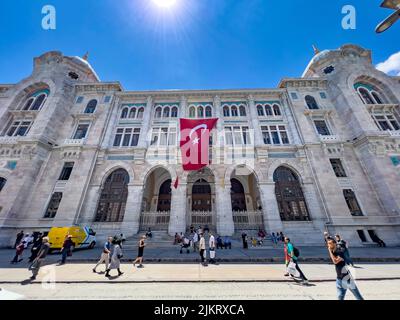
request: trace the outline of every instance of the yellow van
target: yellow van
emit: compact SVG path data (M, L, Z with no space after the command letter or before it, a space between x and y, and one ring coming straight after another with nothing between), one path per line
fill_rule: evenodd
M95 238L96 233L89 227L73 226L68 227L52 227L48 234L50 246L50 249L53 250L61 249L65 240L68 235L72 235L72 240L75 244L74 249L78 249L89 248L91 249L95 247L96 243L96 236Z

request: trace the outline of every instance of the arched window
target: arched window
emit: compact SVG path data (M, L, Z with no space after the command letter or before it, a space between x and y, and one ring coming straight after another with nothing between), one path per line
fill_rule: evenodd
M0 192L1 192L5 185L7 181L5 178L0 177Z
M30 109L31 110L40 110L44 104L47 97L47 95L45 94L39 94L41 95L37 96L35 100Z
M23 108L23 110L29 110L32 104L35 99L36 98L32 97L28 99L25 104Z
M130 110L129 114L129 118L130 118L134 119L136 116L136 110L138 110L134 107L133 106Z
M279 106L275 104L273 107L274 112L275 116L280 116L281 114L280 108Z
M232 106L231 109L231 113L232 117L238 117L238 111L237 106Z
M177 107L173 107L171 111L171 117L173 118L177 118L178 116L178 109Z
M97 106L97 100L93 99L94 100L90 100L85 109L84 113L86 114L90 114L94 113Z
M161 107L157 107L155 111L155 118L161 118L162 113L162 109Z
M373 91L371 93L373 97L374 98L376 103L379 104L383 104L382 100L377 92Z
M203 118L204 116L204 108L201 106L199 106L197 112L199 118Z
M246 201L244 189L242 183L238 180L234 178L232 179L231 180L231 196L232 210L235 211L247 211Z
M172 191L171 186L172 180L168 179L161 185L159 191L158 200L157 211L170 211L171 209L171 197Z
M190 107L189 112L189 117L191 118L195 118L196 115L196 111L195 107L191 106L193 107Z
M267 116L271 116L273 115L271 106L270 105L266 105L265 108L265 112Z
M128 193L129 174L126 170L122 169L118 169L111 173L108 177L105 182L103 186L97 208L95 222L121 222L123 221Z
M257 105L257 110L258 116L264 116L264 109L262 105Z
M206 116L207 118L211 118L212 116L212 110L211 106L207 106L206 109Z
M127 118L128 114L129 111L127 107L123 108L123 109L121 113L121 118L123 119Z
M318 109L319 109L319 107L314 97L313 97L309 95L308 94L305 98L306 103L309 109L313 110Z
M137 116L138 119L142 119L144 114L144 108L142 107L140 108L139 108Z
M169 118L170 114L170 109L169 107L165 107L163 111L163 117L165 118Z
M239 110L240 116L245 117L246 115L246 110L245 106L241 105L239 108Z
M275 184L275 193L280 214L282 221L309 221L310 219L307 206L299 180L296 174L289 168L281 166L282 167L277 168L273 176Z
M375 103L370 93L367 89L363 88L359 88L358 91L360 95L361 99L362 100L364 104L373 104Z
M230 111L228 106L224 106L223 109L223 113L224 117L230 117Z

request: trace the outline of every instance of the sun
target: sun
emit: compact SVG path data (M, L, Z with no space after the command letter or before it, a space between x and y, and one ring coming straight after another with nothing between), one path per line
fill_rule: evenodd
M160 7L163 7L168 8L173 6L176 2L176 0L153 0L154 3Z

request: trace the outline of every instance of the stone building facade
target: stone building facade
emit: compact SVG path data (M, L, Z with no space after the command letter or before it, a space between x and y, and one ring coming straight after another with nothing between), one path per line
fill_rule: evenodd
M120 233L130 236L150 228L168 233L184 232L192 225L207 225L221 235L235 235L245 230L256 233L261 227L269 233L282 231L301 245L321 245L323 231L341 234L355 246L368 245L376 235L390 245L399 245L400 238L400 78L389 76L375 69L371 61L371 52L355 45L346 45L336 50L324 51L316 54L300 78L283 79L276 89L232 90L125 91L118 82L101 82L93 69L85 59L65 56L59 52L48 52L35 59L33 73L17 84L0 86L0 245L10 245L18 231L47 231L51 226L89 225L101 236ZM199 172L183 172L179 147L179 118L211 118L219 118L210 143L211 164ZM178 186L173 186L178 176Z

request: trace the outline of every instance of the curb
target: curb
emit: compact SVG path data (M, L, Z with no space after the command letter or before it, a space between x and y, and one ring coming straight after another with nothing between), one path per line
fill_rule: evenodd
M132 280L126 281L114 280L101 280L93 281L83 280L81 281L77 280L73 280L57 281L52 283L59 284L143 284L166 283L288 283L301 284L293 279L286 279L282 280L278 279L270 279L256 280L254 279L244 280L198 280ZM386 277L378 278L360 278L355 281L381 281L400 280L400 277ZM319 279L309 280L309 283L314 283L335 282L336 280L334 277L329 279ZM0 281L0 285L5 284L22 284L25 280L23 281ZM24 284L35 284L33 285L43 284L43 281L36 280L32 282L28 281ZM49 284L53 282L44 282Z

